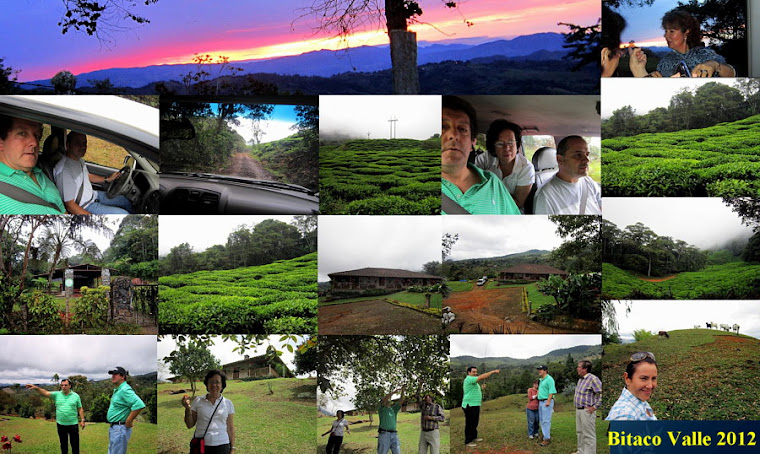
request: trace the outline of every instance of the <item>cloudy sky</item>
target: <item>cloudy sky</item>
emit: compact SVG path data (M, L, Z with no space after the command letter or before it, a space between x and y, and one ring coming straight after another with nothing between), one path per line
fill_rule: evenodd
M696 325L706 329L705 323L710 322L731 325L740 324L740 334L745 334L760 339L760 301L634 301L629 303L621 302L616 302L616 318L619 324L619 332L621 339L625 342L633 342L633 330L644 329L656 333L662 330L667 331L683 329L691 329ZM626 306L630 306L631 312L626 315Z
M320 216L318 230L319 264L319 282L329 281L328 273L358 269L367 267L403 269L413 271L420 271L424 263L441 260L441 216Z
M65 17L64 2L41 2L29 0L4 2L4 14L0 15L0 27L6 35L18 37L12 46L5 46L3 52L4 64L20 70L19 80L25 81L52 77L58 71L66 69L76 74L93 70L117 67L138 67L163 64L190 63L195 53L228 56L231 61L271 58L324 49L336 49L366 45L388 45L387 32L377 26L379 15L366 16L366 24L344 42L332 38L333 34L315 31L316 21L303 10L312 3L304 0L253 1L249 0L226 0L222 9L216 0L162 0L146 7L138 0L130 10L135 14L146 17L151 23L138 26L112 18L122 29L103 35L103 42L73 29L63 36L57 23ZM444 8L439 0L419 0L424 16L409 28L418 33L418 41L467 40L483 41L542 32L567 32L567 27L557 24L563 22L589 25L595 23L600 14L599 0L471 0L459 3L457 11Z
M603 120L609 118L615 110L628 105L632 107L637 115L643 115L658 107L669 107L670 99L682 89L687 87L693 94L698 87L707 83L719 83L730 86L735 86L734 79L671 78L663 79L639 78L602 78L602 89L601 116Z
M337 134L360 138L380 139L390 139L390 119L395 119L395 138L426 139L441 132L440 118L441 100L440 96L411 96L395 95L381 96L320 96L320 136Z
M702 249L708 249L720 246L734 238L749 238L752 234L751 228L742 225L739 217L718 198L613 198L609 197L604 199L604 218L616 224L622 231L626 226L641 222L660 236L668 236L685 241Z
M251 357L265 354L267 346L271 343L277 349L283 351L283 355L280 357L287 366L293 371L295 353L291 353L283 347L284 343L279 341L280 335L270 336L268 341L261 346L247 350L244 354L232 350L237 347L237 343L224 340L220 337L214 335L214 345L210 346L209 350L222 364L226 364L244 359L245 353ZM157 357L159 362L162 363L159 368L158 375L159 380L166 379L172 375L169 371L168 365L163 364L162 359L170 354L176 347L176 342L169 336L164 336L157 345ZM297 336L299 345L308 338L306 336Z
M601 335L576 335L564 334L560 335L540 334L506 335L474 335L450 335L450 357L471 356L480 358L491 357L509 357L519 359L524 359L547 354L554 350L584 345L601 345Z
M140 375L156 371L156 336L142 335L118 336L66 335L2 336L2 343L0 369L0 383L50 383L51 377L57 373L61 378L73 375L85 375L89 379L100 380L109 378L108 371L118 366L124 367L131 375Z
M238 226L243 225L250 227L267 219L275 219L290 224L294 216L259 215L261 216L248 215L210 216L178 216L162 215L160 219L159 234L159 256L166 256L174 246L187 242L192 246L194 252L201 252L214 245L225 244L230 233L236 230Z
M532 249L551 250L562 243L562 239L555 233L557 226L548 220L548 216L537 215L533 216L444 216L442 220L445 233L459 234L459 239L452 248L451 259L456 260L474 258L493 257L528 251Z

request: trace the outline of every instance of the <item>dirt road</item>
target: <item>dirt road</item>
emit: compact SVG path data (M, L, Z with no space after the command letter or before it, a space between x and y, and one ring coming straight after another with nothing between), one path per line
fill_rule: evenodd
M220 171L221 174L230 175L266 180L275 180L274 176L264 169L261 163L246 153L241 152L235 154L227 166Z

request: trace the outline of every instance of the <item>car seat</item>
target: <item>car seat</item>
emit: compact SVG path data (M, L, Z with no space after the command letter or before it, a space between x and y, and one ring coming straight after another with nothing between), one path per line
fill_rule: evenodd
M525 214L533 214L533 202L536 191L553 177L558 171L558 166L556 156L556 149L552 147L544 147L537 149L531 160L535 170L535 180L530 192L526 200L525 209Z
M52 126L51 129L51 133L46 139L43 145L42 151L38 159L37 165L46 175L54 183L53 170L58 162L65 154L65 129Z

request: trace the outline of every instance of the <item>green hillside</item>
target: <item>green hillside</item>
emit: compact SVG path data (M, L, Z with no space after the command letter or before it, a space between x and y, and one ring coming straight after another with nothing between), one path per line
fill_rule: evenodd
M739 121L723 123L707 128L613 138L602 140L602 184L604 196L623 197L680 197L705 196L714 197L747 195L760 196L760 114Z
M262 163L268 171L280 181L296 184L312 189L316 189L318 173L316 170L319 165L317 153L309 150L309 145L301 134L295 134L279 140L251 146L251 155Z
M164 276L159 279L159 320L162 333L215 333L220 334L245 333L316 333L317 289L317 253L311 253L295 259L278 261L266 265L218 271L199 271L194 273Z
M718 265L709 265L700 271L680 273L669 279L659 282L648 282L640 279L636 274L626 271L608 263L603 263L603 295L612 299L751 299L760 297L760 265L746 262L732 262Z
M649 402L659 420L760 420L760 387L756 386L760 378L760 340L746 336L708 329L688 329L668 332L670 339L656 336L634 343L604 346L602 381L605 385L605 398L602 402L602 411L605 417L624 386L622 375L631 354L638 351L648 351L655 354L658 364L658 385ZM728 320L729 324L742 322L739 320ZM716 305L716 319L721 312Z
M261 454L300 453L314 452L316 379L269 379L252 381L228 380L224 394L235 406L234 420L236 439L236 451ZM158 400L159 436L157 452L161 454L178 454L187 452L189 442L193 435L191 430L186 428L184 421L184 411L180 402L182 394L171 394L171 392L190 388L185 384L158 384ZM205 392L202 382L199 393Z
M322 214L364 214L368 215L407 214L423 215L440 213L440 139L417 140L407 139L352 140L337 146L320 145L320 188L321 210Z

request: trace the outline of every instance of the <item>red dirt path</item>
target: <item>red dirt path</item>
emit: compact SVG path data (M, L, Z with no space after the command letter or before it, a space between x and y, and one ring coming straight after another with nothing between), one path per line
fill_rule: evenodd
M522 287L513 287L490 289L476 286L472 291L454 292L444 302L444 306L450 306L456 317L452 324L455 329L462 333L510 333L514 334L525 333L564 333L587 332L582 330L565 329L547 326L531 320L527 316L522 310Z
M639 277L639 279L644 281L651 282L661 282L669 280L674 278L678 276L677 274L673 275L662 278L649 278Z

